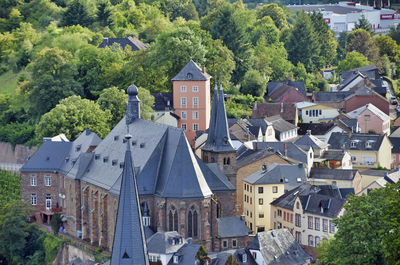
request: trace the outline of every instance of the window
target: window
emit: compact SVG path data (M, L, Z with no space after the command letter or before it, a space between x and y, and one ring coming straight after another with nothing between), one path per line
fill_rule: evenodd
M309 216L308 219L308 229L313 229L313 217Z
M351 148L355 148L356 146L356 141L351 141Z
M308 109L307 111L306 109L305 114L308 115L309 113Z
M184 121L185 120L187 119L187 115L186 111L182 111L181 113L181 117Z
M286 219L286 212L284 212L283 220L286 221L287 217Z
M51 176L50 175L46 175L45 178L45 186L51 186Z
M250 204L252 204L252 197L250 197Z
M193 99L193 105L196 106L198 105L198 99L199 98L195 97Z
M295 238L297 242L301 244L301 232L296 231L295 234Z
M328 220L324 219L322 219L323 223L323 232L328 232Z
M352 162L356 162L357 161L357 157L355 156L351 156L351 158Z
M290 223L293 223L293 214L291 212L290 217Z
M364 115L364 119L365 121L369 121L371 118L371 116L369 115Z
M319 115L322 115L322 110L319 110Z
M198 235L198 215L196 210L193 205L189 210L188 217L188 237L192 237L196 238Z
M335 233L335 226L333 221L331 220L329 220L329 232L331 233Z
M261 232L265 231L265 227L263 226L259 227L257 227L257 233L260 232ZM276 224L275 223L275 225L276 225Z
M199 127L198 129L198 124L193 124L193 129L194 131L198 131Z
M252 212L250 212L250 218L252 218Z
M186 97L182 97L181 100L181 104L182 106L186 106Z
M185 132L187 128L186 125L186 124L182 124L181 127Z
M36 186L37 184L37 176L35 175L31 175L30 178L31 183L30 181L31 185L32 186Z
M194 111L193 114L193 118L194 120L198 120L199 119L199 115L198 111Z
M232 241L232 247L237 247L237 241L238 240L234 239Z
M281 229L282 227L282 223L278 222L277 225L277 229Z
M263 199L261 198L259 198L259 205L263 205Z
M297 227L301 227L301 215L296 213L295 216L295 224Z
M259 218L264 218L264 213L260 212L259 214Z
M149 261L154 262L158 262L156 261L160 260L160 256L158 255L149 255ZM175 256L174 257L175 259Z
M296 209L299 209L300 207L299 202L296 202Z
M318 247L320 243L320 237L316 236L315 239L315 247Z
M273 186L272 188L272 192L275 193L279 192L278 191L278 186Z
M193 92L198 92L198 86L193 86L192 89Z
M310 235L308 237L308 245L312 247L314 246L313 237L314 236Z
M320 229L320 218L317 218L316 216L315 221L315 230L319 231Z
M176 208L173 206L171 206L171 208L169 212L169 231L178 231L178 214Z
M282 210L278 209L277 212L278 216L280 216L281 218L282 214Z
M46 208L47 210L51 209L52 202L51 201L51 196L52 195L48 194L46 196Z
M263 193L263 187L258 187L258 193L261 194Z
M181 92L186 92L187 91L187 87L185 86L181 86Z
M37 195L35 194L31 194L31 204L33 205L37 205Z

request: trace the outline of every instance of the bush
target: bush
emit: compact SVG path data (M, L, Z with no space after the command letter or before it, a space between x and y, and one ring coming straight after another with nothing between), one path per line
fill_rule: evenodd
M63 245L65 241L62 239L58 238L55 236L48 234L44 240L44 243L43 243L45 251L45 259L47 263L52 263L54 260L58 252L58 251Z

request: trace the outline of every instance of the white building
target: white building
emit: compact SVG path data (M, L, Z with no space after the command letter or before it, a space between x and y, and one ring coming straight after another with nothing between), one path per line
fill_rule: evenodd
M289 5L288 8L292 11L303 10L307 12L318 11L322 13L323 17L330 28L332 30L336 32L350 31L354 29L355 25L363 15L364 15L371 25L374 31L382 33L388 32L391 27L395 27L400 21L400 16L393 10L384 8L379 10L375 9L371 6L366 6L353 2L340 2L337 4L313 5Z

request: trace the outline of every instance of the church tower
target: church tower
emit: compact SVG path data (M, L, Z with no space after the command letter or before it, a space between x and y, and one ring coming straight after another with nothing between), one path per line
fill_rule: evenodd
M236 164L236 151L233 146L230 137L226 113L222 83L218 95L217 83L214 89L213 102L207 141L206 142L202 149L202 160L206 163L217 163L223 172L234 186L236 186L236 174L235 170Z
M111 260L111 265L149 265L146 241L143 226L135 174L133 169L132 158L130 148L130 140L131 136L127 135L125 138L127 143L127 148L125 154L124 167L123 167L119 200L116 224L115 228L114 237ZM128 94L131 96L128 89Z

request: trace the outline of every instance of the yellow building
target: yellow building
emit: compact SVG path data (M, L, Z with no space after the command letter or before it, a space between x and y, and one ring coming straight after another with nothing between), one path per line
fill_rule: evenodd
M245 221L247 226L253 231L253 234L267 230L272 229L270 221L271 220L270 213L271 212L270 203L288 191L306 182L306 170L302 164L294 165L287 165L273 164L269 166L264 165L261 171L256 172L243 180L243 200Z
M317 104L314 105L302 108L300 114L303 121L303 123L311 123L309 122L316 123L322 121L328 121L338 116L340 114L339 113L338 109L328 106Z

